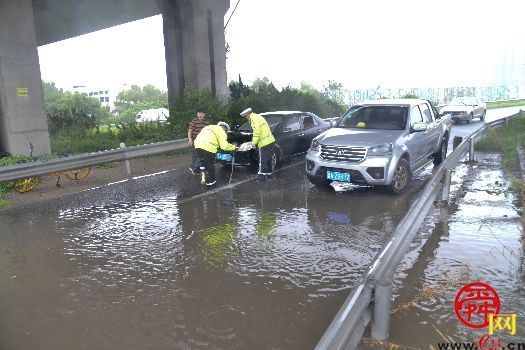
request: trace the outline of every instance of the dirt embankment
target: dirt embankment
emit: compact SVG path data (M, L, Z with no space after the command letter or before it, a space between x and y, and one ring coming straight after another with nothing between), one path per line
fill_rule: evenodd
M4 208L11 208L30 204L49 199L57 198L68 194L75 193L116 182L122 181L129 178L126 169L125 162L111 163L111 167L96 167L91 169L91 174L81 181L75 181L69 180L63 176L60 179L60 187L56 187L57 177L50 175L42 177L42 181L33 191L21 194L15 192L7 194L4 197L10 204ZM189 167L191 164L191 154L181 154L174 156L158 156L134 159L130 160L131 170L131 177L140 176L183 167Z

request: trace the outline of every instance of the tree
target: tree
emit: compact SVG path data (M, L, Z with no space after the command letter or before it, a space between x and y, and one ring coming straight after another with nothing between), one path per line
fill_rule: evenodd
M238 82L232 81L229 84L230 95L232 99L238 100L239 98L248 96L251 92L251 90L249 86L243 84L240 74Z
M331 100L337 103L342 105L346 105L346 100L345 96L347 95L347 91L344 88L342 83L330 80L329 79L328 83L329 84L324 87L324 95Z
M137 85L132 85L130 89L119 92L116 98L115 106L120 114L124 112L133 105L138 103L151 102L156 103L157 106L162 107L167 107L168 101L168 97L167 92L161 90L150 84L148 84L142 88Z
M64 92L62 89L58 89L53 82L43 82L44 105L47 113L49 130L52 135L60 130L76 128L88 129L93 127L101 121L109 119L111 115L108 110L101 105L99 100L94 98L89 97L85 94L79 93Z
M207 116L211 123L216 123L221 120L231 122L226 118L227 114L226 106L221 103L218 99L214 97L209 89L206 89L199 91L193 88L186 88L182 97L178 100L176 104L170 107L170 115L168 118L169 125L172 127L175 137L185 137L187 134L188 126L191 120L195 117L197 110L201 109L206 112Z

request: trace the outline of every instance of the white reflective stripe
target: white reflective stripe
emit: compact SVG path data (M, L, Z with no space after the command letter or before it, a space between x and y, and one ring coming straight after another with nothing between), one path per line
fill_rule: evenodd
M206 183L206 185L210 186L215 184L217 182L215 181L212 183Z
M259 165L258 174L262 174L261 171L262 162L262 158L261 153L262 153L260 149L259 150Z
M265 175L269 176L273 174L271 173L264 173L258 172L258 175Z

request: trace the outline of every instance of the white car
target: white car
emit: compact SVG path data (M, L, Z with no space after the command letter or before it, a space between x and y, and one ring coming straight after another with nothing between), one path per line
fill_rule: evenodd
M486 113L486 104L482 102L476 97L455 97L453 100L441 109L440 114L449 114L451 118L454 122L465 121L469 124L474 118L478 118L482 121L484 120Z

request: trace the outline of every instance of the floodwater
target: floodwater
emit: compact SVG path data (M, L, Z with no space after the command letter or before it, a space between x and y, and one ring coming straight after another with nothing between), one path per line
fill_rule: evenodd
M325 191L314 188L306 180L301 162L288 165L269 182L261 184L250 181L205 195L199 192L198 180L177 171L137 179L25 208L1 212L0 220L0 349L307 349L315 346L363 271L400 220L431 173L431 168L418 173L409 192L401 196L393 196L380 189L366 188L351 190ZM251 174L235 173L234 181L246 179ZM221 173L223 184L229 176Z
M473 166L460 165L453 178L456 182L452 187L452 204L447 213L436 210L426 221L413 248L396 277L396 296L392 313L390 337L387 343L379 343L366 338L363 342L365 348L372 346L381 348L394 346L400 349L414 348L425 349L439 349L439 343L457 343L468 342L477 344L481 337L488 332L488 328L474 329L460 323L454 311L454 301L459 290L470 282L483 282L495 289L501 301L500 314L517 314L516 333L512 336L508 330L498 330L490 337L490 341L501 341L485 343L486 349L495 344L494 349L525 349L525 262L524 257L525 243L519 209L515 197L509 190L513 176L499 171L499 156L491 154L479 155L478 164ZM473 314L472 323L480 323L482 315ZM441 214L448 214L448 222L438 221Z

